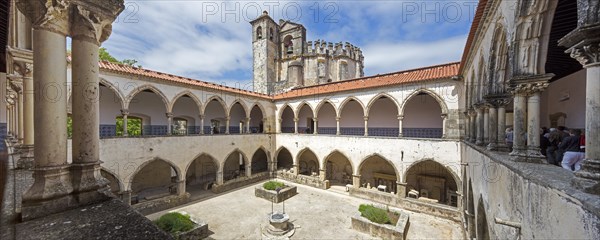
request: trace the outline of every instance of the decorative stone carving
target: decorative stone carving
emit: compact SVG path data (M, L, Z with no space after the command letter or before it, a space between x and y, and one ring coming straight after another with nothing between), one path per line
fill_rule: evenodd
M578 26L581 27L592 25L600 23L600 3L596 0L577 0L578 16Z
M85 39L94 43L99 44L108 39L112 31L112 23L118 15L118 14L124 10L124 2L121 0L113 0L109 1L103 1L102 7L94 5L95 1L76 1L77 5L73 6L71 11L72 21L70 33L73 38L78 38Z
M129 110L127 109L122 109L120 110L121 114L126 116L129 115Z
M593 44L584 45L576 46L572 47L565 51L565 52L570 54L570 56L580 62L584 67L591 65L600 64L600 43L595 43Z
M56 32L67 36L69 17L69 9L70 1L66 0L18 0L16 3L17 8L32 21L34 28L45 29L49 31Z
M167 112L166 114L165 112L165 114L167 118L171 118L175 115L171 112Z

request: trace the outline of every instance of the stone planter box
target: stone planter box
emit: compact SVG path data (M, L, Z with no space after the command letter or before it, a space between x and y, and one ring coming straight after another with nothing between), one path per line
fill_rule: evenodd
M395 227L388 224L380 224L372 222L368 219L364 217L362 217L360 213L352 217L352 228L358 231L369 234L372 236L379 237L383 239L398 239L402 240L406 239L407 234L409 225L409 215L401 211L393 211L401 214Z
M290 186L286 185L285 189L284 187L277 195L277 192L273 190L267 190L263 188L262 183L261 185L256 187L255 190L255 196L258 197L271 201L275 203L279 203L292 197L297 194L297 187L295 186Z
M175 234L174 235L175 239L182 240L190 240L203 239L209 236L209 233L208 224L204 222L196 220L197 219L192 219L193 222L196 223L196 227L188 231L184 232L179 232Z

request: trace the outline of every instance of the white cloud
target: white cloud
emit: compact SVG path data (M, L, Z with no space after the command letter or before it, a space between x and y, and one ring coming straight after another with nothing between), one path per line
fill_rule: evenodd
M466 40L467 35L461 35L436 41L421 43L423 42L373 42L363 48L363 53L365 56L365 71L367 75L392 72L408 69L428 66L437 64L441 64L460 60Z

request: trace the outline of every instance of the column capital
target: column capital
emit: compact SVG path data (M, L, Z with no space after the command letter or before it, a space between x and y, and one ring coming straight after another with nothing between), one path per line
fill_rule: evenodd
M336 121L340 121L341 119L341 117L336 117L335 119Z
M250 121L252 119L248 117L248 118L243 119L246 121Z
M225 117L226 122L227 121L230 121L232 119L230 118L232 117L229 116Z
M71 17L70 34L73 39L85 40L93 43L99 45L103 42L108 39L112 31L112 23L116 18L124 9L124 0L112 0L110 1L103 1L101 5L99 5L93 1L78 1L71 6Z
M203 114L199 114L199 118L202 119L206 118L205 117L205 115Z
M404 116L402 115L397 115L397 119L399 120L403 120Z
M167 112L166 114L165 112L165 114L167 118L171 118L175 115L171 112Z
M298 122L299 120L299 118L294 118L293 120L294 122ZM280 119L280 123L282 120L283 119Z
M534 75L530 75L516 76L511 79L510 82L511 87L509 91L514 95L530 95L536 93L543 92L549 85L549 80L554 77L554 74L548 73L550 74Z
M64 36L68 35L70 6L71 1L63 0L50 1L44 0L17 0L16 3L17 8L30 20L32 21L32 25L34 29L42 29L64 35Z
M127 109L122 109L120 110L121 114L126 116L129 115L129 110Z
M565 53L569 53L571 57L577 60L585 68L600 65L600 41L593 43L587 43L583 42L572 47L565 51ZM600 31L600 28L597 30Z
M441 116L442 119L446 119L448 116L448 114L444 113L442 113Z
M368 121L369 117L367 116L365 116L363 117L364 121Z
M317 122L318 120L318 118L313 118L313 121Z
M477 111L476 113L475 109L469 109L468 111L468 115L471 117L475 117L477 115Z
M13 64L14 74L17 76L26 78L28 77L32 77L33 69L33 63L30 62L18 61L19 60L13 62Z

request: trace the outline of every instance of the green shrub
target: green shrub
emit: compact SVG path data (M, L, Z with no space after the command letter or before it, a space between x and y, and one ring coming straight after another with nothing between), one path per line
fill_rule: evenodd
M361 212L361 216L362 216L368 219L373 222L381 224L390 224L392 223L388 215L388 211L369 205L361 204L359 207L359 212Z
M195 224L191 220L189 215L184 215L180 213L174 212L172 213L168 213L160 217L155 223L156 225L164 231L170 233L183 232L188 231L194 228Z
M280 188L284 188L285 185L283 183L274 181L269 181L263 184L263 188L267 190L275 190L279 187Z

